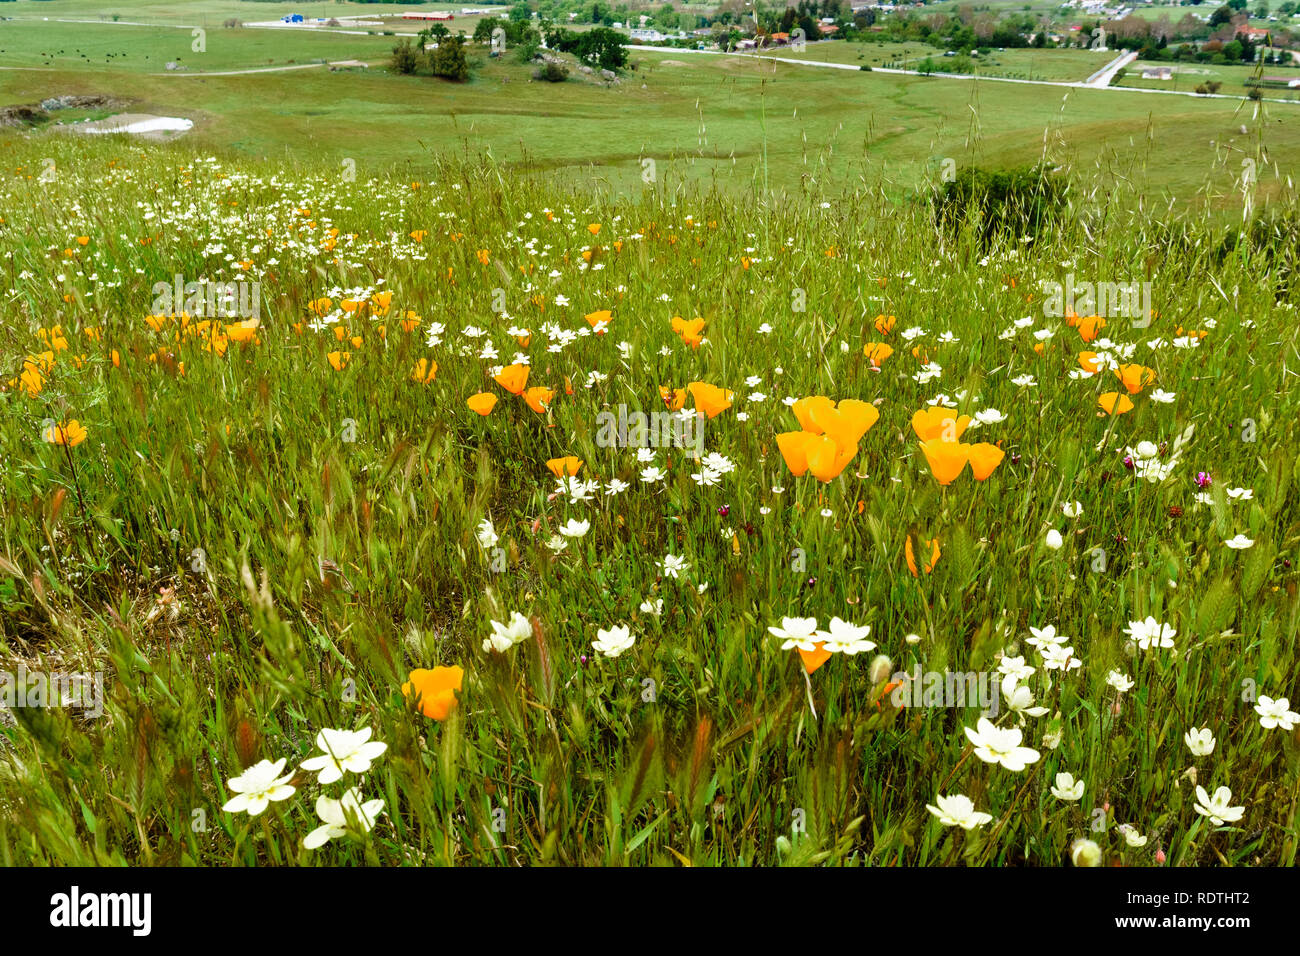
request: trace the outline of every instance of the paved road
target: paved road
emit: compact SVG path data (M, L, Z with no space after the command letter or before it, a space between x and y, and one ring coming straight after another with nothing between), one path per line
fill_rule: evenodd
M1135 50L1121 55L1090 76L1084 81L1084 85L1102 88L1108 88L1118 71L1137 59L1139 55Z

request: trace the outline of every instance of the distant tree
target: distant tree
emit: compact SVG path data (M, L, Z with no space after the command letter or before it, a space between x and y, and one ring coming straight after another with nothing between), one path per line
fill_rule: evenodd
M1230 23L1234 10L1226 4L1219 7L1212 13L1208 22L1212 29L1221 25Z
M434 75L448 79L454 82L465 82L469 77L469 68L464 46L464 35L444 37L431 57L431 68Z
M532 15L532 9L530 4L525 0L518 0L509 8L509 19L513 21L526 21L531 19Z
M390 61L390 68L396 73L406 75L415 73L421 58L420 54L409 40L404 39L393 48L392 57Z
M590 66L617 72L626 65L628 55L626 50L627 36L621 32L603 27L598 27L580 34L566 29L554 29L547 33L547 45L554 49L575 54L579 59Z

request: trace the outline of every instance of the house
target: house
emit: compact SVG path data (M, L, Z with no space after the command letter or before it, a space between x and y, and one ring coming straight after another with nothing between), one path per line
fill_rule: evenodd
M769 38L772 44L777 46L789 44L790 36L788 32L775 32L769 35Z
M635 28L630 31L630 38L634 41L655 43L662 41L667 38L656 29L641 29Z
M1142 69L1142 79L1166 80L1170 80L1173 74L1172 67L1163 67L1145 68Z
M1243 36L1254 42L1264 40L1270 36L1271 31L1266 29L1251 27L1246 27L1237 31L1236 36L1240 37Z
M840 30L837 24L832 23L830 24L823 24L820 28L822 34L826 36L831 36L835 34Z
M402 14L402 19L407 20L434 21L451 21L455 17L449 12L427 12L407 11Z

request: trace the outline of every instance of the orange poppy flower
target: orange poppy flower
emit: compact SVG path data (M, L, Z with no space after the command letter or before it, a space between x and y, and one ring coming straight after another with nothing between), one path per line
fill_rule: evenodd
M45 378L39 366L30 359L25 359L22 371L17 379L11 380L10 385L15 386L19 385L26 390L28 397L37 397L43 389Z
M74 419L61 424L53 424L44 429L42 433L42 439L48 443L73 447L83 442L87 437L88 433L78 420Z
M964 415L958 416L955 411L941 406L931 406L926 409L918 411L912 416L911 423L915 432L922 442L939 439L950 442L958 441L971 421L971 417Z
M824 642L817 642L814 651L806 651L799 647L798 651L806 673L811 674L823 665L832 656L830 651L824 650Z
M814 416L814 410L833 411L835 407L835 401L825 396L812 396L800 399L793 404L791 408L803 430L814 435L821 435L824 430L822 426L818 424Z
M668 410L673 411L679 410L684 407L686 393L686 389L673 389L664 385L659 390L661 396Z
M1083 351L1078 354L1078 362L1081 368L1085 371L1094 374L1100 371L1097 353L1089 351Z
M426 358L421 358L417 362L412 371L410 377L412 380L426 385L432 382L435 378L438 367L438 363Z
M875 424L879 417L879 413L875 406L870 403L855 399L846 399L841 401L833 408L828 408L821 404L813 404L809 410L809 417L816 426L840 446L856 445L865 433Z
M1120 415L1133 410L1134 404L1128 397L1117 392L1107 392L1098 397L1098 406L1108 414L1113 415Z
M432 669L416 669L409 673L407 682L402 685L403 696L418 707L425 716L438 721L444 721L459 704L455 694L463 688L463 669L457 666L449 667L438 666Z
M529 377L530 369L528 365L514 364L504 367L495 377L495 381L502 387L512 394L519 395L523 393Z
M811 436L805 445L808 469L816 478L825 483L839 476L858 451L857 442L847 445L841 445L828 435Z
M419 325L421 318L418 314L411 310L407 310L404 318L400 321L400 326L403 332L410 333L414 331Z
M1131 394L1136 394L1155 382L1155 370L1138 364L1124 364L1114 370L1114 374L1120 379L1127 391Z
M589 324L594 330L599 325L598 334L603 334L605 325L606 327L611 320L612 314L610 310L599 310L583 316Z
M778 447L786 464L794 477L801 477L808 469L808 460L809 443L817 436L805 431L792 431L775 435Z
M1005 454L1002 449L991 443L979 443L969 446L968 455L971 470L976 480L981 482L988 478L1001 462Z
M893 354L894 350L888 343L877 342L868 343L864 346L863 353L870 361L872 365L878 368L889 357Z
M733 395L732 391L721 387L698 381L687 384L687 389L695 400L695 407L711 419L721 412L731 407Z
M330 364L336 371L340 371L344 369L350 360L351 352L333 351L327 354L327 358Z
M598 235L601 229L601 224L597 223L592 223L587 226L587 229L593 236Z
M377 315L382 315L386 314L390 306L393 294L391 291L386 290L376 293L371 300L373 309Z
M536 386L526 390L523 396L530 408L537 413L544 413L547 407L553 401L555 394L554 390L541 386Z
M491 412L498 400L495 394L487 392L481 392L471 396L467 400L467 404L470 409L482 416L486 416Z
M1099 315L1092 315L1078 319L1075 325L1085 343L1089 343L1096 338L1100 330L1107 325L1105 318Z
M679 316L674 316L671 321L671 328L685 343L697 348L703 339L703 330L706 321L700 316L688 321L683 319Z
M931 573L941 555L939 543L936 538L926 543L922 543L924 548L927 544L931 552L931 557L924 566L925 573ZM918 576L918 569L913 549L912 535L908 534L905 540L905 556L908 567L913 576Z
M942 485L947 486L960 475L969 460L970 446L964 443L945 441L941 439L930 439L920 444L934 478Z
M584 462L575 456L566 456L558 458L550 459L546 462L547 467L556 478L561 478L566 475L572 477L583 467Z
M883 335L888 335L897 322L895 315L886 315L882 314L875 317L874 326L876 331Z
M251 342L256 341L256 336L259 320L255 319L249 319L238 323L225 326L225 335L231 342Z

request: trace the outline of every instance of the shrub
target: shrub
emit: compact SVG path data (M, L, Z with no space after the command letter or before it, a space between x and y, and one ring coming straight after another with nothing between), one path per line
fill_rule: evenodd
M1065 206L1068 184L1066 178L1040 165L993 171L974 167L962 168L953 180L944 183L934 200L935 224L955 234L968 221L975 223L982 244L986 245L999 235L1027 236L1034 238L1047 229Z
M400 74L407 75L415 73L421 59L420 52L413 47L409 40L403 40L393 48L390 66L393 72Z
M468 62L464 49L464 38L459 37L445 37L440 40L437 49L433 51L430 62L433 74L456 82L465 82L469 76Z
M560 64L553 62L548 62L533 72L533 78L536 80L555 83L567 80L569 73L567 68Z

